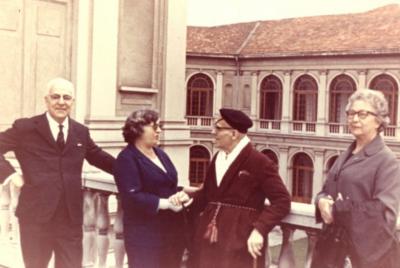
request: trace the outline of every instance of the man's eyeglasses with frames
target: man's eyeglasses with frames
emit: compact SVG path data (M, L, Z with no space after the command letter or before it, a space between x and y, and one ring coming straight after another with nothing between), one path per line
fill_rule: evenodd
M56 101L60 100L61 98L65 101L72 101L73 97L70 95L65 95L55 94L51 94L50 96L51 100Z
M229 127L222 127L215 124L214 127L214 128L216 131L229 130L233 130L233 128Z

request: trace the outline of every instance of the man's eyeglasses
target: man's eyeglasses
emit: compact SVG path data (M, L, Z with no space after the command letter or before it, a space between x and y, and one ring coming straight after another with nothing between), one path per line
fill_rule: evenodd
M55 94L51 94L50 96L51 100L56 101L60 100L62 97L64 101L70 101L74 98L70 95L63 95Z
M216 125L214 125L214 129L217 131L226 130L233 130L233 128L229 127L223 127Z
M365 119L370 115L377 116L377 114L373 112L364 110L357 111L351 110L347 111L346 110L346 114L348 118L349 119L353 119L355 115L357 115L359 119Z

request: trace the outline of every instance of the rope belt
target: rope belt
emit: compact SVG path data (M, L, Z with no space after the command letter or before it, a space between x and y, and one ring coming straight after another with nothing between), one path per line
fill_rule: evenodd
M257 212L255 211L258 211L254 208L237 205L229 204L230 203L214 202L210 202L207 204L217 206L217 207L213 215L211 222L208 224L207 229L204 235L204 239L209 240L210 244L212 244L218 242L218 236L217 221L216 221L221 207L226 207L240 209Z
M256 212L257 210L255 208L243 206L226 203L218 202L210 202L207 204L216 205L217 207L217 208L222 206L223 207L227 207L241 209L252 211Z

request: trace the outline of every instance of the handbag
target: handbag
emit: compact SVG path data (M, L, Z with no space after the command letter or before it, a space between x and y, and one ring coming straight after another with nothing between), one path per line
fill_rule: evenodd
M312 261L311 264L311 268L343 268L345 265L345 261L348 253L350 241L348 238L347 232L344 227L336 225L327 225L329 226L324 226L324 228L319 235L318 239L316 243Z

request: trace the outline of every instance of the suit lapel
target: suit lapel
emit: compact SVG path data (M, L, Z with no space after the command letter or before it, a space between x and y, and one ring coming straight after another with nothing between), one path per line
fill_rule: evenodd
M348 167L349 166L353 165L366 159L366 154L365 156L364 151L361 151L361 153L358 153L354 155L349 159L342 165L342 169L344 169ZM348 154L347 157L349 156Z
M36 129L41 136L55 149L58 150L58 147L55 140L54 139L51 132L48 120L47 119L45 114L43 114L43 115L37 118L36 121Z
M143 163L142 164L147 166L150 168L155 170L163 176L174 182L176 181L176 177L172 176L173 172L170 170L173 168L168 165L166 160L155 150L156 153L167 172L168 173L165 172L158 166L154 163L146 156L133 145L129 145L131 149L139 160Z
M350 154L351 154L355 147L355 142L350 146L346 153L346 157L342 160L346 162L344 162L341 167L343 169L347 167L355 164L364 160L369 157L369 156L374 154L381 150L384 145L384 143L382 139L378 134L375 138L358 153L354 155L349 159L348 158ZM348 159L347 161L345 160Z
M69 127L68 132L66 138L66 143L63 150L63 154L67 152L70 149L74 147L72 146L77 146L77 133L78 129L76 127L76 123L72 120L69 117Z
M225 191L232 182L234 178L235 178L238 171L241 167L243 163L248 157L253 149L251 143L248 143L243 149L237 157L232 163L224 175L222 179L221 183L219 187L219 192L222 193Z
M206 180L207 184L214 189L216 189L218 188L216 178L216 160L218 153L218 151L214 156L210 164L206 174Z
M174 176L174 169L169 162L164 156L163 154L159 153L157 149L155 149L155 152L158 157L160 161L163 165L166 171L166 173L158 166L149 159L148 159L156 168L157 166L158 171L162 173L165 177L166 174L167 176L170 180L175 181L176 176Z

